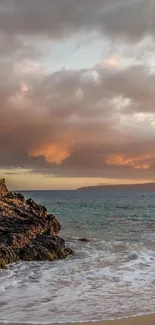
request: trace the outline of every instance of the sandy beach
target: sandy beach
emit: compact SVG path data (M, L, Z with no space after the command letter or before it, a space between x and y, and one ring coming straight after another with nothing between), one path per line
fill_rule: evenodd
M151 314L153 315L148 315L142 316L131 318L122 319L118 320L98 322L95 322L94 325L155 325L155 315ZM84 324L90 325L93 323L86 323ZM77 325L79 324L75 324L73 325Z
M109 320L101 322L96 322L90 323L92 322L82 323L72 323L74 324L69 323L64 325L155 325L155 314L153 314L151 315L140 316L136 317L123 319L115 320ZM15 325L17 324L15 323L11 324L11 323L6 324L9 325ZM26 325L22 323L19 324L19 323L17 325ZM0 325L4 325L4 323L0 323ZM53 325L59 325L57 324L50 324Z

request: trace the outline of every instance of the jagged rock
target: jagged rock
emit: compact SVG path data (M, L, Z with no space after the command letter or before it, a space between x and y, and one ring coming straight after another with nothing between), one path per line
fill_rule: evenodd
M5 184L5 179L1 179L0 182L0 196L4 196L4 195L8 194L9 191L8 190Z
M47 260L52 261L56 259L60 259L65 258L69 255L73 254L73 252L70 248L66 247L63 239L58 236L59 231L61 230L61 226L53 214L48 214L46 208L36 203L31 199L25 200L24 196L20 193L13 193L9 192L5 184L5 180L1 180L0 183L0 268L4 268L7 264L21 260L31 261L34 260Z

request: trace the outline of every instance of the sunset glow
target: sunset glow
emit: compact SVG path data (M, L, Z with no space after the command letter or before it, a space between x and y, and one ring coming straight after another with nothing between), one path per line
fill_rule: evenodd
M117 157L112 157L107 160L107 164L111 165L124 166L128 166L132 167L136 169L149 169L150 167L150 165L149 164L145 164L144 165L143 160L150 159L151 157L152 156L145 157L141 157L126 159L125 158L120 156L115 156Z
M58 165L60 165L65 159L69 157L69 151L66 150L68 149L63 148L63 144L49 144L48 146L48 144L38 149L33 150L29 153L30 157L32 156L36 157L43 156L48 163L54 163Z
M18 1L9 0L0 5L0 68L1 72L0 85L0 177L5 177L11 188L66 189L102 183L114 184L154 182L155 164L155 75L154 54L155 50L154 37L154 26L146 22L155 20L155 3L151 0L149 14L147 3L139 1L124 1L112 0L108 2L103 0L87 1L64 0L67 10L62 9L62 0L45 0L43 6L38 7L38 1Z

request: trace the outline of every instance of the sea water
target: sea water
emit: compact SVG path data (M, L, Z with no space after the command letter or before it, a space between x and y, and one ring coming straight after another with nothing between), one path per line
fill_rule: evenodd
M119 190L107 190L94 191L40 191L24 192L26 198L31 197L38 203L46 206L49 213L55 214L62 227L60 235L66 240L66 244L74 249L76 255L70 257L66 260L51 262L22 262L10 265L7 270L0 270L0 319L2 323L9 322L14 323L58 323L90 321L119 318L154 312L155 308L155 191ZM81 237L86 237L89 241L85 243L77 240Z

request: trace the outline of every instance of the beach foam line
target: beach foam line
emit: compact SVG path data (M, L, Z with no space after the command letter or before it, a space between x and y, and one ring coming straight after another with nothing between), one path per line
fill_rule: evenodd
M111 320L96 322L89 322L71 323L65 323L63 324L66 325L93 325L91 324L96 325L155 325L155 314L151 314L147 315L139 316L134 317L121 319ZM16 323L18 322L11 323L1 322L0 325L5 325L3 324L12 325L23 325L27 324L32 325L36 324L37 325L41 325L41 323L32 323L34 324L28 323ZM54 323L50 325L55 325L62 324L64 323L59 323L55 324Z

